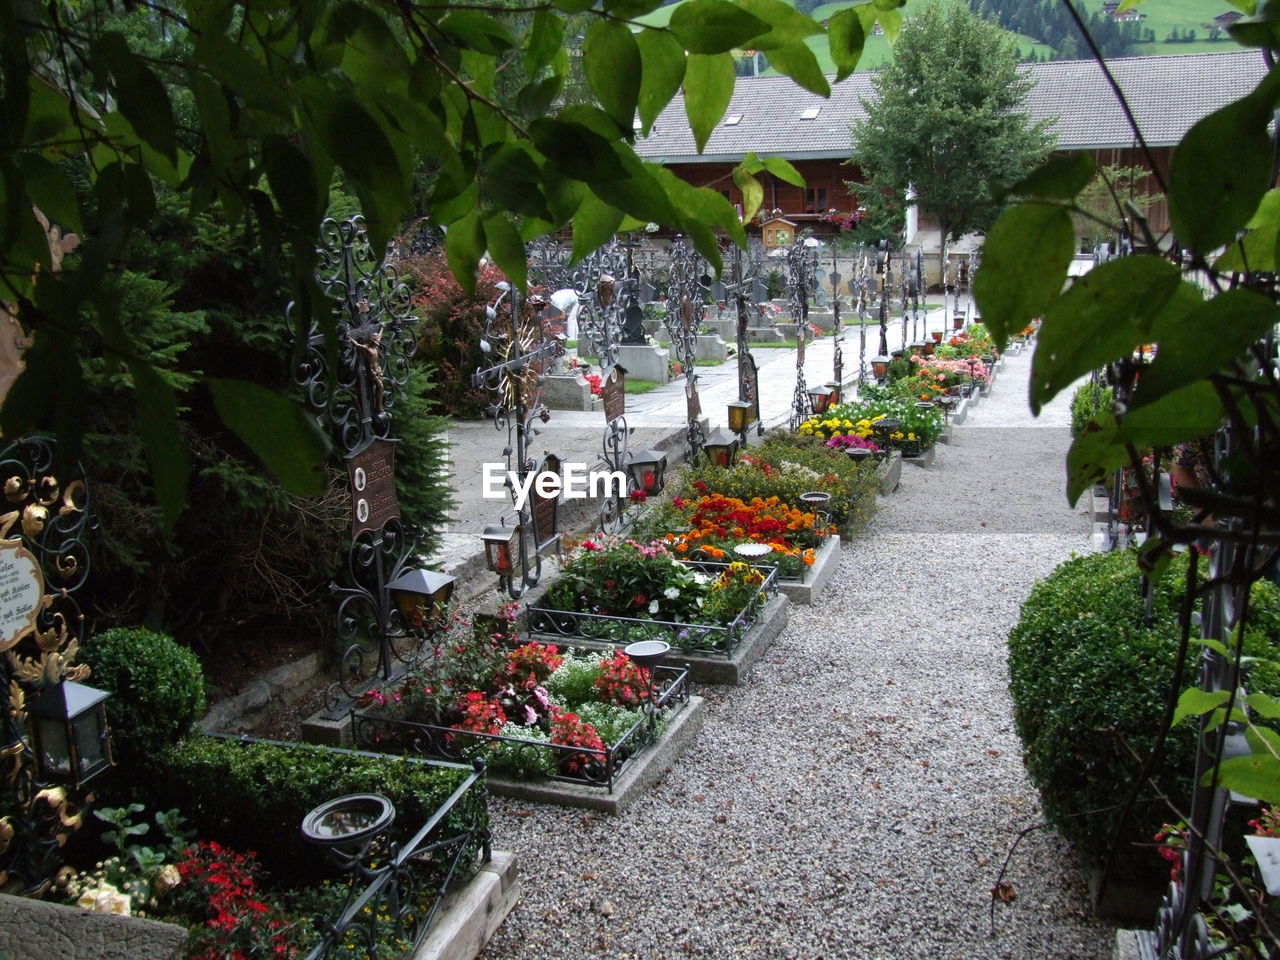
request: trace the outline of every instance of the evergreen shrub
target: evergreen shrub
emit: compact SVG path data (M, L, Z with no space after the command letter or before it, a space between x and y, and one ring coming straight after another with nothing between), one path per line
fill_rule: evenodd
M313 745L241 741L194 735L156 756L151 777L135 787L149 807L160 809L179 808L202 838L216 839L242 850L252 848L273 872L295 873L304 861L317 862L301 837L300 826L304 815L323 802L350 793L377 793L389 798L397 813L392 835L401 841L413 835L469 774L470 770L442 766L410 758L365 755ZM478 816L487 825L484 785L478 784L462 799L447 823L461 830Z
M179 741L205 712L206 701L203 670L195 654L166 634L143 629L114 628L92 635L80 650L79 659L91 667L91 684L112 694L105 704L112 734L112 750L118 762L129 767Z
M1024 744L1024 761L1033 783L1039 788L1046 817L1089 866L1102 866L1120 825L1121 807L1141 764L1128 751L1144 759L1155 745L1174 673L1180 635L1178 615L1187 562L1184 556L1175 559L1156 585L1149 618L1145 617L1141 574L1132 551L1075 556L1035 585L1009 638L1009 669L1016 730ZM1167 878L1167 864L1155 854L1152 837L1173 815L1155 789L1145 789L1119 838L1118 875L1160 882ZM1186 720L1172 730L1151 773L1158 790L1175 799L1189 796L1194 763L1195 722ZM1245 639L1246 653L1274 658L1280 639L1280 589L1260 582L1252 595L1253 612ZM1249 689L1280 693L1275 666L1260 663L1245 682ZM1192 645L1181 688L1196 682L1199 647Z

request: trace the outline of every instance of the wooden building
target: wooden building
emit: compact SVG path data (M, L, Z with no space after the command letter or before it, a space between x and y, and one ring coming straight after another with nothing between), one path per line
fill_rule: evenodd
M833 84L829 100L807 92L786 77L740 78L726 114L701 153L697 153L680 94L660 115L648 137L637 140L636 149L647 160L661 163L691 184L718 188L735 204L743 199L731 180L731 170L748 152L786 157L805 178L806 187L796 187L763 173L764 207L823 238L838 234L837 215L856 210L856 198L845 183L862 181L859 169L849 165L852 123L865 116L864 102L874 98L873 74L863 72ZM1124 58L1107 63L1126 96L1158 167L1166 173L1173 148L1198 119L1253 90L1267 69L1259 50L1235 50L1221 53ZM1090 151L1099 165L1149 166L1121 109L1096 61L1054 61L1021 66L1034 82L1025 106L1032 119L1048 119L1059 151ZM1158 232L1168 228L1167 210L1160 201L1147 214ZM926 235L931 224L927 209L916 220Z

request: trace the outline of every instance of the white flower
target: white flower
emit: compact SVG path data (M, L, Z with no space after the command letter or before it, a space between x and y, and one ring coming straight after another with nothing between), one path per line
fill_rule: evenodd
M649 603L648 610L650 614L656 614L659 609L659 602L656 598Z
M693 577L694 581L703 586L709 582L709 578L707 575L700 572L694 572Z
M664 590L664 596L670 600L675 600L680 596L680 592L678 588L674 587L669 587Z
M129 916L131 912L130 907L130 898L111 885L104 883L101 887L85 891L77 902L78 907L96 912Z

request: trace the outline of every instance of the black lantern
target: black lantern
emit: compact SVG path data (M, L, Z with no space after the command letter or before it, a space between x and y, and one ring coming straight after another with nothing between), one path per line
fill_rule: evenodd
M734 465L739 447L738 437L726 434L721 429L717 429L715 433L703 443L703 449L709 462L717 466L727 469Z
M31 719L38 780L71 783L78 788L111 765L108 728L105 709L109 693L71 681L64 680L48 687L32 702L29 713Z
M482 535L488 569L502 576L511 576L514 570L519 530L519 526L507 527L503 525L490 525L485 528Z
M812 409L815 414L821 414L826 411L830 403L830 397L828 391L822 387L812 387L806 391Z
M753 420L754 404L748 401L733 401L728 403L728 424L731 431L738 434L745 434Z
M912 356L920 356L925 347L925 341L914 341L909 344L909 349Z
M871 358L871 362L874 375L877 379L882 379L886 378L888 366L891 361L889 356L879 355Z
M454 577L434 571L416 568L403 573L388 585L388 590L399 608L403 623L408 627L420 629L439 619L450 599L456 582Z
M633 453L627 465L627 471L635 489L648 495L659 493L665 484L666 455L659 451L648 449Z

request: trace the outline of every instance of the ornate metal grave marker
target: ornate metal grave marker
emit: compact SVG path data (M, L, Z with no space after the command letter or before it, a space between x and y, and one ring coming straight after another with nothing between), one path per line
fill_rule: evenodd
M335 436L348 468L352 539L342 581L330 585L337 599L338 636L345 646L337 679L328 692L327 701L331 716L341 704L363 694L376 673L384 682L416 658L422 640L392 601L389 585L411 570L419 534L402 523L395 494L392 413L405 383L416 343L409 291L392 266L370 248L362 217L340 222L330 219L322 223L317 280L332 303L337 345L333 368L323 332L313 323L296 377L312 409ZM367 664L370 642L376 646L377 668ZM440 575L448 591L453 579Z

